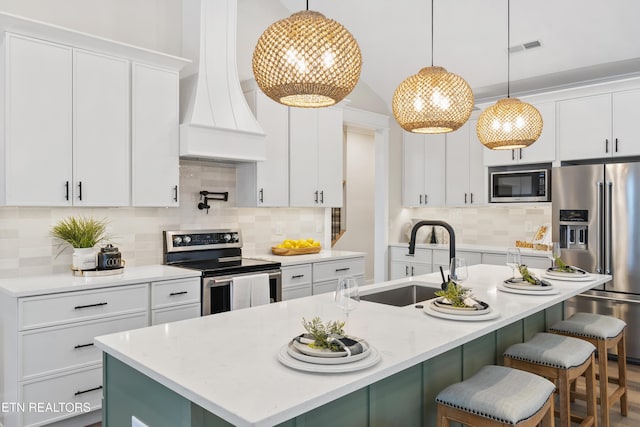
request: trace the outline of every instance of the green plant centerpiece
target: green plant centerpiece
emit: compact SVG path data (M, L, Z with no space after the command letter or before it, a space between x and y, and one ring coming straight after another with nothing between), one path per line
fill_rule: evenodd
M345 322L339 321L330 321L325 325L319 317L314 317L310 322L303 318L302 324L307 332L314 341L313 343L309 344L310 347L318 349L328 349L332 351L341 351L343 350L337 343L328 341L330 336L334 335L345 336L344 328Z
M519 265L518 268L521 275L524 281L525 281L532 285L544 286L548 285L540 279L538 278L530 272L529 271L526 265Z
M76 270L91 270L96 268L96 254L93 248L95 245L108 239L106 232L107 221L103 219L80 217L71 216L65 219L61 219L54 226L51 231L52 236L62 241L61 246L68 245L74 248L74 252L72 258L72 267Z
M566 264L560 257L556 257L555 260L555 269L556 271L560 271L568 273L576 273L579 271L576 269Z
M451 280L447 284L447 289L435 292L435 295L445 298L455 307L466 307L466 304L464 303L465 299L471 296L470 294L471 290L469 288L465 288Z

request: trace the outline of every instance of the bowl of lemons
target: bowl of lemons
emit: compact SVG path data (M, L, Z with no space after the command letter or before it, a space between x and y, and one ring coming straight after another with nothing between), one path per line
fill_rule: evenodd
M286 239L277 245L272 247L272 253L275 255L282 255L286 256L307 254L311 254L320 252L322 248L320 242L310 238L306 239L300 239L296 240L290 239Z

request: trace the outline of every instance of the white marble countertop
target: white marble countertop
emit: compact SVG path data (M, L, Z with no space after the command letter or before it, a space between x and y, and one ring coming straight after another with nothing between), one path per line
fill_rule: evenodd
M346 327L347 333L364 338L381 353L382 359L377 365L361 371L337 374L306 373L290 369L279 363L275 355L289 340L304 331L300 321L318 316L324 321L343 319L344 315L334 302L331 293L319 295L99 337L94 340L99 348L186 398L235 425L244 426L269 426L290 419L507 325L558 303L581 292L610 280L610 276L596 275L588 282L553 282L560 292L554 295L537 296L507 293L497 290L497 284L512 274L507 266L476 265L469 267L469 279L464 285L473 289L475 295L501 314L494 320L475 322L454 321L431 317L413 306L397 307L364 301L350 315ZM437 288L441 280L438 272L425 275L361 287L362 295L377 290L399 287L408 281L432 282Z
M500 246L479 244L474 244L456 243L456 251L463 251L487 252L496 253L506 253L508 247L504 246ZM551 253L548 251L544 251L527 248L519 248L522 255L533 256L537 256L546 258ZM415 248L420 248L444 250L449 250L449 244L440 244L418 243ZM409 244L407 243L390 243L388 246L408 248Z
M86 290L112 286L127 285L137 283L194 277L201 276L198 271L163 265L150 265L135 267L124 267L122 274L96 277L81 277L73 276L71 272L63 274L0 279L0 292L12 297L23 297L62 292Z
M243 254L244 257L275 262L280 262L283 267L324 261L328 261L358 257L364 257L366 254L362 252L341 251L335 250L321 250L318 254L314 254L287 256L280 256L269 253L249 254Z

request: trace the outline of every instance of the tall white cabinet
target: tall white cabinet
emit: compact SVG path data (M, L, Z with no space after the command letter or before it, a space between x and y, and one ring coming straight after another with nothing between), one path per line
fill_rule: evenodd
M475 131L477 120L469 120L462 127L455 131L447 134L446 139L446 202L448 206L459 206L480 205L485 203L485 169L483 165L483 146L478 139Z
M441 206L445 204L445 166L446 138L445 134L431 135L424 135L407 132L403 132L403 205L409 207L424 207Z

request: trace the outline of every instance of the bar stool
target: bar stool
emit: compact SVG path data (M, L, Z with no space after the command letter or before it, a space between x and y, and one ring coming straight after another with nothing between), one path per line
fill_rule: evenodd
M591 343L596 347L598 358L599 401L601 410L601 427L608 427L610 423L609 418L610 409L619 399L621 415L626 417L628 413L627 386L626 381L627 372L626 363L626 322L613 317L588 313L577 313L567 319L559 322L550 327L550 332L582 339ZM609 377L607 361L608 350L617 347L618 378ZM608 382L617 383L618 387L612 392L608 393Z
M596 405L594 346L588 342L575 338L547 333L539 333L527 342L511 345L504 353L504 365L543 376L555 382L558 390L559 400L558 406L560 423L561 427L569 427L572 419L581 421L581 426L597 426ZM581 375L586 376L586 386L587 416L582 418L571 415L570 400L570 384Z
M473 426L484 427L512 426L523 427L535 426L541 423L543 427L554 427L553 404L553 394L555 387L551 382L539 376L525 372L500 366L489 365L482 368L474 375L467 380L451 385L440 392L436 397L437 407L437 427L448 427L451 421Z

